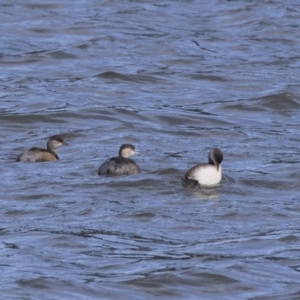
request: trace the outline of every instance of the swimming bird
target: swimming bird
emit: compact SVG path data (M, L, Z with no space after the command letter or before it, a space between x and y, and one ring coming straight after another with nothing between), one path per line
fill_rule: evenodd
M117 176L124 175L131 175L138 174L140 173L140 169L136 163L131 159L128 157L134 154L138 154L138 153L135 149L135 147L131 144L122 144L119 150L119 155L120 156L111 158L105 162L99 167L98 171L98 175L102 176L103 175Z
M63 139L60 135L55 135L50 137L47 143L47 149L45 149L34 147L24 151L17 157L17 161L32 162L54 161L59 160L59 158L56 152L57 148L63 145L68 145Z
M191 183L198 184L201 186L212 186L216 185L221 181L222 177L222 170L221 163L223 159L223 154L221 150L217 148L210 149L208 156L208 164L199 164L193 167L185 173L185 178L186 183Z

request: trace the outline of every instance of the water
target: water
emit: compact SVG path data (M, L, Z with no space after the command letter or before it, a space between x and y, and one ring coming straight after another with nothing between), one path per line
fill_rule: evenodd
M155 4L144 1L27 1L1 2L0 9L1 42L0 47L0 76L1 168L2 172L1 199L1 299L300 299L299 171L300 166L299 137L300 100L299 89L299 22L300 4L294 1L161 1ZM224 152L223 179L218 187L210 189L187 189L182 186L181 179L185 171L197 163L206 162L210 147L219 147ZM116 155L121 143L133 143L142 154L134 158L142 170L142 175L117 178L100 178L96 170L106 158ZM28 164L15 162L15 158L23 150L33 146L44 147L49 136L61 133L70 146L59 148L60 162Z

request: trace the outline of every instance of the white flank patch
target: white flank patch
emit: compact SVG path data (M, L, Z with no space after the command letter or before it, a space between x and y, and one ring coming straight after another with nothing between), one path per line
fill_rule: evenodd
M217 170L216 166L211 165L207 165L203 166L196 167L193 171L188 177L191 179L197 180L201 186L210 186L218 184L221 180L222 176L222 169L220 164L219 166L219 170Z

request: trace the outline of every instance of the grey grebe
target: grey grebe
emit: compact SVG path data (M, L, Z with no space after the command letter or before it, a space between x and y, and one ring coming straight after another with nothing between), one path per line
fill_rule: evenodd
M17 158L17 161L33 162L54 161L59 160L59 158L56 152L57 148L63 145L69 145L58 135L53 135L55 136L51 136L47 143L47 149L38 148L34 147L21 153Z
M212 186L217 184L221 181L222 175L222 170L221 165L220 165L223 159L223 154L221 150L217 148L214 148L210 150L208 157L208 164L200 164L193 167L185 173L185 180L188 181L193 181L198 184L202 186Z
M136 152L134 146L130 144L124 144L120 147L119 151L119 155L118 157L114 157L108 160L101 165L98 170L98 175L108 175L112 176L129 175L139 174L140 173L140 169L136 163L132 160L128 158L130 156L134 154L138 154L137 150Z

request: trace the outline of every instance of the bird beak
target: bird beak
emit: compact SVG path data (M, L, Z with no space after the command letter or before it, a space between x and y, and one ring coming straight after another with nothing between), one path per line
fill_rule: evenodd
M68 146L69 144L67 142L63 142L63 145Z
M140 153L141 152L135 151L134 150L134 154L139 155Z

